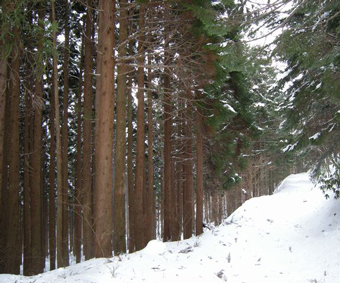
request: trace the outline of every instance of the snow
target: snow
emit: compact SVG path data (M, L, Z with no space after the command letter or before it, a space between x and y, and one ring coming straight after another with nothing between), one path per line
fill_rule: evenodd
M203 235L182 241L165 243L155 240L150 242L144 250L134 253L108 259L95 259L35 276L29 277L10 275L0 275L0 283L59 282L73 283L78 282L203 282L254 283L307 283L314 282L339 283L340 253L340 202L334 199L325 199L319 188L313 186L306 173L290 175L285 179L273 195L250 199L230 216L222 225L205 231Z
M318 138L321 134L320 132L317 133L312 136L308 138L310 139L308 140L317 140Z

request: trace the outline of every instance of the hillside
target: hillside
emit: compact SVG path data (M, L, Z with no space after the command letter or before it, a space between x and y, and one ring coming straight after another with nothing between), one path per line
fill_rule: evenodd
M258 283L303 283L316 282L340 283L340 202L333 199L326 200L319 189L314 187L308 178L308 174L304 173L290 176L284 180L274 195L250 199L220 226L206 231L202 236L184 241L168 243L153 241L143 250L136 253L110 259L95 259L63 269L56 270L32 277L28 277L9 275L0 275L0 283L81 282L199 282Z

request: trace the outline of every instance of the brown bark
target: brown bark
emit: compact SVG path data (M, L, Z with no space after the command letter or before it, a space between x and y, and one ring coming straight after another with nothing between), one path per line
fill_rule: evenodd
M8 211L9 205L9 187L8 189L9 182L8 178L9 176L8 169L8 165L10 157L9 155L10 133L10 107L6 107L5 110L4 131L6 134L4 138L3 159L3 171L2 180L1 195L1 199L0 230L0 273L6 273L7 260L7 234L9 222L9 215ZM12 85L11 82L6 90L6 104L7 106L11 105L11 100L10 94L12 90ZM6 73L7 73L6 81L10 81L10 69L8 68Z
M176 164L176 191L177 195L176 216L176 223L175 223L177 227L177 237L179 240L181 235L182 229L183 209L183 161L181 157L178 157L179 160Z
M83 128L83 213L84 217L83 222L83 237L84 253L86 261L94 257L94 248L93 219L93 204L92 167L93 162L92 157L92 147L91 142L93 114L92 109L92 99L93 101L92 84L93 81L92 76L93 65L92 52L92 44L91 40L93 23L92 7L93 5L92 0L87 0L87 13L85 33L85 47L84 70L84 108L83 117L84 121ZM96 59L100 61L100 58Z
M32 126L31 123L31 117L32 107L31 94L33 86L32 85L32 76L28 76L26 80L26 86L28 89L25 93L25 116L24 121L25 125L24 140L24 196L23 219L23 247L24 251L23 264L23 272L26 276L32 274L31 269L32 258L31 239L31 221L30 202L31 176L30 172L31 168L30 160L31 148L31 142L30 131ZM29 73L29 65L26 72Z
M81 260L81 245L82 235L81 231L82 227L82 214L81 210L82 200L81 194L82 196L82 113L81 109L82 99L83 75L84 43L84 37L83 35L82 40L80 68L79 79L78 96L77 107L78 105L77 122L77 150L76 165L75 188L74 211L74 246L73 253L76 258L76 263L79 263Z
M9 205L9 193L8 186L9 182L8 177L9 147L10 141L9 136L10 138L10 107L8 107L10 104L10 94L12 89L11 85L5 90L6 94L6 103L4 123L4 131L5 135L4 137L3 160L3 171L1 193L1 202L0 227L0 273L6 273L7 260L7 234L9 222L9 215L8 211ZM6 72L7 76L6 81L10 80L9 76L10 72L8 67Z
M113 138L114 92L114 61L113 57L114 39L114 29L115 1L100 0L100 7L103 7L99 15L105 25L105 29L99 29L99 41L101 44L102 59L101 74L101 93L96 92L98 102L96 126L98 135L96 139L95 149L96 159L96 170L95 187L94 210L95 232L95 257L111 257L112 253L112 185L112 160Z
M40 104L43 96L43 64L42 60L43 44L43 36L41 32L38 35L37 57L36 76L34 102L35 105L34 110L34 131L33 142L32 165L32 174L31 197L31 220L32 229L31 227L32 261L32 272L35 274L41 273L43 270L42 245L42 197L41 172L42 164L41 160L42 152L42 108ZM44 17L44 10L40 7L38 12L40 20ZM43 23L39 20L39 29L43 29Z
M187 119L186 131L185 154L186 158L185 165L185 183L183 195L183 225L184 239L188 239L192 236L193 222L193 155L192 132L192 123L191 119L192 113L191 94L188 94L188 98L186 111Z
M56 241L57 247L57 267L64 267L63 258L63 236L62 232L63 218L63 200L62 196L63 194L62 171L62 160L61 141L60 118L59 99L58 82L57 55L55 51L53 57L53 72L54 98L55 115L56 143L57 165L57 237ZM55 12L54 1L51 2L52 18L52 22L56 21L55 16ZM53 36L53 48L56 52L56 31L53 31L52 38Z
M19 113L20 83L19 73L20 67L20 58L21 50L19 38L19 32L18 28L14 28L15 44L12 50L12 56L11 77L12 85L11 100L10 123L10 149L9 172L9 214L10 218L8 230L7 249L11 252L7 254L7 272L13 274L20 274L21 253L20 234L20 221L19 214L20 207L19 164L20 154L19 131L19 127L20 111Z
M48 255L48 206L47 193L47 189L45 189L44 179L46 174L45 167L46 169L45 155L43 151L42 150L41 162L42 166L41 171L41 191L42 205L42 209L41 213L42 215L42 241L41 243L42 247L42 251L41 262L43 270L45 269L45 259ZM42 133L42 139L45 143L47 135L46 129L44 126Z
M163 240L167 241L171 240L171 223L172 225L171 208L172 203L171 196L171 169L172 165L171 148L171 142L172 122L171 109L170 86L170 76L165 70L164 77L164 98L163 102L164 118L163 117L164 125L164 178L164 231ZM164 64L165 66L169 65L170 60L169 47L169 34L168 29L164 29L164 37L165 43L164 47L165 53ZM168 5L166 5L165 16L165 21L169 20L168 19L169 15Z
M3 167L4 151L5 129L5 118L6 100L7 78L7 58L3 57L1 53L0 64L0 204L1 202L1 192L3 176ZM3 43L1 42L0 42L1 45Z
M215 226L219 225L218 224L218 204L217 191L215 190L213 191L212 192L212 205L211 209L212 215L212 221L213 221Z
M178 129L177 128L179 138L177 144L177 150L178 154L176 167L177 181L177 221L176 223L178 227L178 233L180 237L183 227L183 192L185 175L184 174L184 162L185 158L184 145L184 139L181 138L185 135L185 114L183 110L184 108L184 102L182 98L179 101L179 106L178 106L181 111L178 118L179 119L178 123L177 121Z
M148 179L147 198L147 203L146 208L147 206L146 219L146 242L148 242L156 237L155 232L155 206L154 183L154 179L153 156L153 126L152 107L152 103L151 80L151 76L152 76L150 68L148 70L148 87L147 96L148 118L148 174L147 181ZM151 65L151 54L148 54L148 65Z
M203 233L203 147L202 124L202 118L200 113L199 110L196 114L197 131L196 134L197 138L196 151L197 172L196 183L196 235L199 235Z
M115 177L114 200L114 239L113 246L115 255L121 254L126 252L125 227L125 160L126 148L125 144L126 136L125 132L126 130L126 79L127 65L125 60L121 60L118 65L117 90L117 105L116 128L115 160ZM128 34L127 12L126 8L127 2L126 0L120 0L119 3L120 7L119 28L119 35L118 58L123 58L127 55L126 41Z
M25 83L25 112L24 123L25 127L24 134L24 162L23 166L24 170L24 188L23 211L23 273L25 276L32 275L31 265L32 261L31 229L31 210L30 212L31 202L31 155L33 151L33 137L31 134L33 127L33 115L32 94L34 91L34 74L30 70L35 67L33 65L34 59L33 44L29 42L26 47L28 52L27 51L24 85ZM32 11L28 15L28 20L29 26L33 24Z
M64 76L63 77L63 81L64 85L63 90L63 112L62 135L61 145L62 153L62 207L62 248L62 259L64 267L69 265L68 233L68 225L69 227L68 218L69 211L68 190L68 125L68 107L69 85L69 56L70 58L69 48L70 32L68 20L69 14L68 0L65 0L64 6L65 8L65 17L64 21L65 25L65 37L63 69Z
M56 234L55 227L56 229L55 200L55 181L56 145L55 138L56 140L55 129L55 101L54 103L55 97L55 85L54 87L55 82L52 80L51 102L50 123L49 128L50 126L50 134L51 138L50 147L50 154L49 177L49 235L49 244L50 266L50 270L54 270L56 267Z
M144 187L144 159L145 153L144 144L145 140L144 129L145 124L144 119L144 62L145 58L144 47L145 36L141 32L138 38L138 64L137 77L138 89L137 96L138 100L137 119L137 143L136 164L135 187L135 226L136 230L135 239L136 249L137 251L142 249L146 246L145 239L145 229L143 205L143 197L145 192ZM141 4L140 8L139 17L139 29L143 30L145 23L145 4Z
M134 211L135 205L134 184L133 179L133 169L132 165L133 159L133 137L132 114L132 89L131 91L132 83L132 79L133 75L131 71L130 72L128 84L128 107L127 111L128 119L128 147L127 166L128 192L129 214L129 252L131 253L135 251L135 215ZM129 49L129 53L132 54L133 50L133 46L130 41Z
M220 225L222 223L223 215L223 202L222 193L220 190L218 193L218 224Z

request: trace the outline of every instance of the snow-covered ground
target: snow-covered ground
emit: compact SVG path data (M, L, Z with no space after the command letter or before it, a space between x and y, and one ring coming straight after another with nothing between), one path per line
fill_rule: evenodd
M308 178L308 174L292 175L285 179L274 195L250 199L233 214L222 225L211 230L207 230L203 235L185 241L166 243L151 241L145 249L139 252L109 259L95 259L63 269L56 270L32 277L28 277L9 275L0 275L0 283L26 283L33 282L37 283L58 282L148 282L189 282L270 283L340 283L340 202L333 199L326 200L319 189L314 187Z

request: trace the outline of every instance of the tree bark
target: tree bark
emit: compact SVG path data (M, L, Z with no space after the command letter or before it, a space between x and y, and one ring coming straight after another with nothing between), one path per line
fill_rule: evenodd
M55 118L56 144L57 158L57 237L56 241L57 247L57 264L58 268L64 266L63 259L63 236L62 232L63 218L63 200L62 196L63 192L62 171L62 164L61 137L60 120L59 99L58 76L58 69L57 67L58 63L57 58L56 35L56 31L53 31L52 38L53 36L53 47L54 51L53 56L53 74L54 96ZM55 22L55 11L54 0L51 3L52 18L52 22Z
M42 195L41 172L42 164L41 160L42 154L42 111L43 83L43 52L43 35L41 31L38 35L37 57L36 58L37 62L36 71L35 94L33 99L34 111L34 129L33 142L32 165L32 175L31 198L31 226L32 262L32 273L37 274L43 272L42 241ZM39 18L39 29L43 30L44 27L42 21L45 13L41 6L38 10Z
M0 206L1 204L0 213L0 273L5 273L5 260L6 240L6 236L7 230L5 226L4 227L6 214L4 205L2 204L8 203L6 197L6 190L4 184L5 183L6 172L4 164L6 159L5 157L6 153L5 148L5 141L6 115L8 102L6 98L7 90L7 58L5 55L5 49L2 41L0 41L0 77Z
M6 105L4 119L4 133L7 133L4 137L3 158L3 171L1 193L1 202L0 227L0 273L6 273L7 259L7 242L9 219L9 192L8 188L9 180L8 181L9 174L8 170L9 156L10 132L10 107L11 102L10 95L12 88L10 83L5 91L6 99ZM7 68L6 75L7 73L6 82L10 80L10 71L8 66L5 67Z
M95 257L111 257L112 255L112 170L113 129L114 103L114 60L113 56L114 40L114 29L115 1L100 0L100 7L103 7L99 15L102 19L106 29L100 29L98 34L101 47L102 58L101 75L101 93L96 92L98 102L96 126L98 135L96 139L95 149L96 159L96 170L94 208L95 234Z
M199 235L203 233L203 172L204 174L203 167L203 147L202 124L202 119L201 115L199 111L197 111L196 116L197 129L196 133L197 137L196 152L197 157L196 158L197 165L196 190L196 235Z
M19 113L20 91L20 79L19 75L21 50L19 38L20 34L18 28L14 28L15 43L12 52L12 58L11 77L12 85L11 100L10 123L10 149L9 172L9 214L10 218L8 230L7 244L7 248L10 253L7 253L7 272L13 274L20 274L21 253L20 234L20 202L19 169L20 150L19 133L20 111Z
M188 239L192 236L193 222L193 156L192 133L192 122L191 118L192 114L192 108L191 95L192 94L188 93L187 97L186 120L187 118L186 131L186 135L185 154L186 158L185 165L185 183L183 195L184 199L183 200L183 225L184 239Z
M0 64L0 205L1 203L1 192L3 177L4 176L3 171L4 150L5 130L5 118L6 100L7 78L7 58L5 58L1 53Z
M138 64L137 77L138 89L137 96L138 100L137 119L137 149L136 164L135 187L135 226L136 230L135 239L136 249L137 251L143 249L145 246L145 228L143 205L143 197L145 192L144 187L144 165L145 167L144 160L145 152L144 144L145 140L144 129L145 124L144 119L144 59L145 61L144 44L145 38L143 32L141 32L138 38ZM145 24L145 4L141 4L139 14L139 30L143 31Z
M164 189L164 231L163 240L167 241L171 240L171 207L172 203L171 196L171 176L172 178L171 169L172 165L171 148L172 119L171 112L170 85L170 76L165 69L164 74L164 98L163 102L164 118L163 117L164 125ZM165 43L164 47L165 53L164 64L165 66L169 65L170 60L169 47L169 34L168 29L164 29L164 37ZM167 3L165 13L165 21L168 21L168 16L169 12Z
M135 195L133 177L133 127L132 122L133 118L132 107L132 83L133 77L132 70L130 70L128 85L128 110L127 108L128 116L128 148L127 165L128 193L129 215L129 252L131 253L135 251ZM130 41L129 48L129 54L131 55L133 52L133 45Z
M55 97L55 88L54 84L56 84L52 78L51 104L50 121L50 135L51 139L50 146L50 154L49 177L49 235L49 243L50 265L50 270L54 270L56 267L56 234L55 228L56 228L55 199L55 181L56 145L55 138L56 140L55 129L55 101L54 103Z
M82 235L81 231L82 227L82 214L81 210L82 200L82 142L82 113L81 108L82 100L83 78L84 41L85 36L83 36L82 39L81 54L79 79L78 96L77 107L78 105L77 122L77 148L76 167L75 186L74 213L74 222L75 226L74 231L74 247L73 252L76 259L76 263L79 263L81 260L81 245Z
M63 81L64 85L63 90L63 112L62 135L61 145L62 149L62 208L63 212L62 219L62 249L63 265L64 267L69 265L68 231L69 226L68 219L69 209L68 190L69 186L68 185L68 107L69 85L69 59L70 55L69 48L70 34L70 30L68 21L69 13L68 0L64 0L65 13L65 17L64 21L65 25L65 37L64 50L63 73Z
M148 180L147 196L146 229L146 243L155 238L155 207L154 184L154 179L153 156L153 126L152 107L152 103L151 80L151 76L152 76L150 68L148 70L148 84L147 97L148 119L148 176L147 180ZM149 52L148 57L148 65L151 66L151 55ZM148 39L151 40L151 38Z
M126 8L127 2L126 0L120 0L119 3L120 7L119 26L119 36L118 57L119 62L117 80L117 105L116 128L115 162L115 178L114 201L114 239L113 246L115 255L121 254L126 252L125 211L125 175L126 133L125 135L126 129L126 79L127 65L125 60L120 60L119 58L124 58L127 53L126 41L128 36L127 24L127 12Z
M92 166L93 162L92 157L92 147L91 143L92 139L92 123L93 119L92 102L93 99L92 86L93 79L92 78L93 65L92 52L92 41L91 41L93 22L93 12L92 14L93 4L92 0L87 0L87 14L85 32L85 47L84 70L84 102L83 117L84 121L83 128L83 204L83 213L84 217L83 222L83 237L84 253L86 261L94 257L94 248L93 219L93 191ZM100 61L100 58L96 59ZM100 79L98 76L98 82Z

